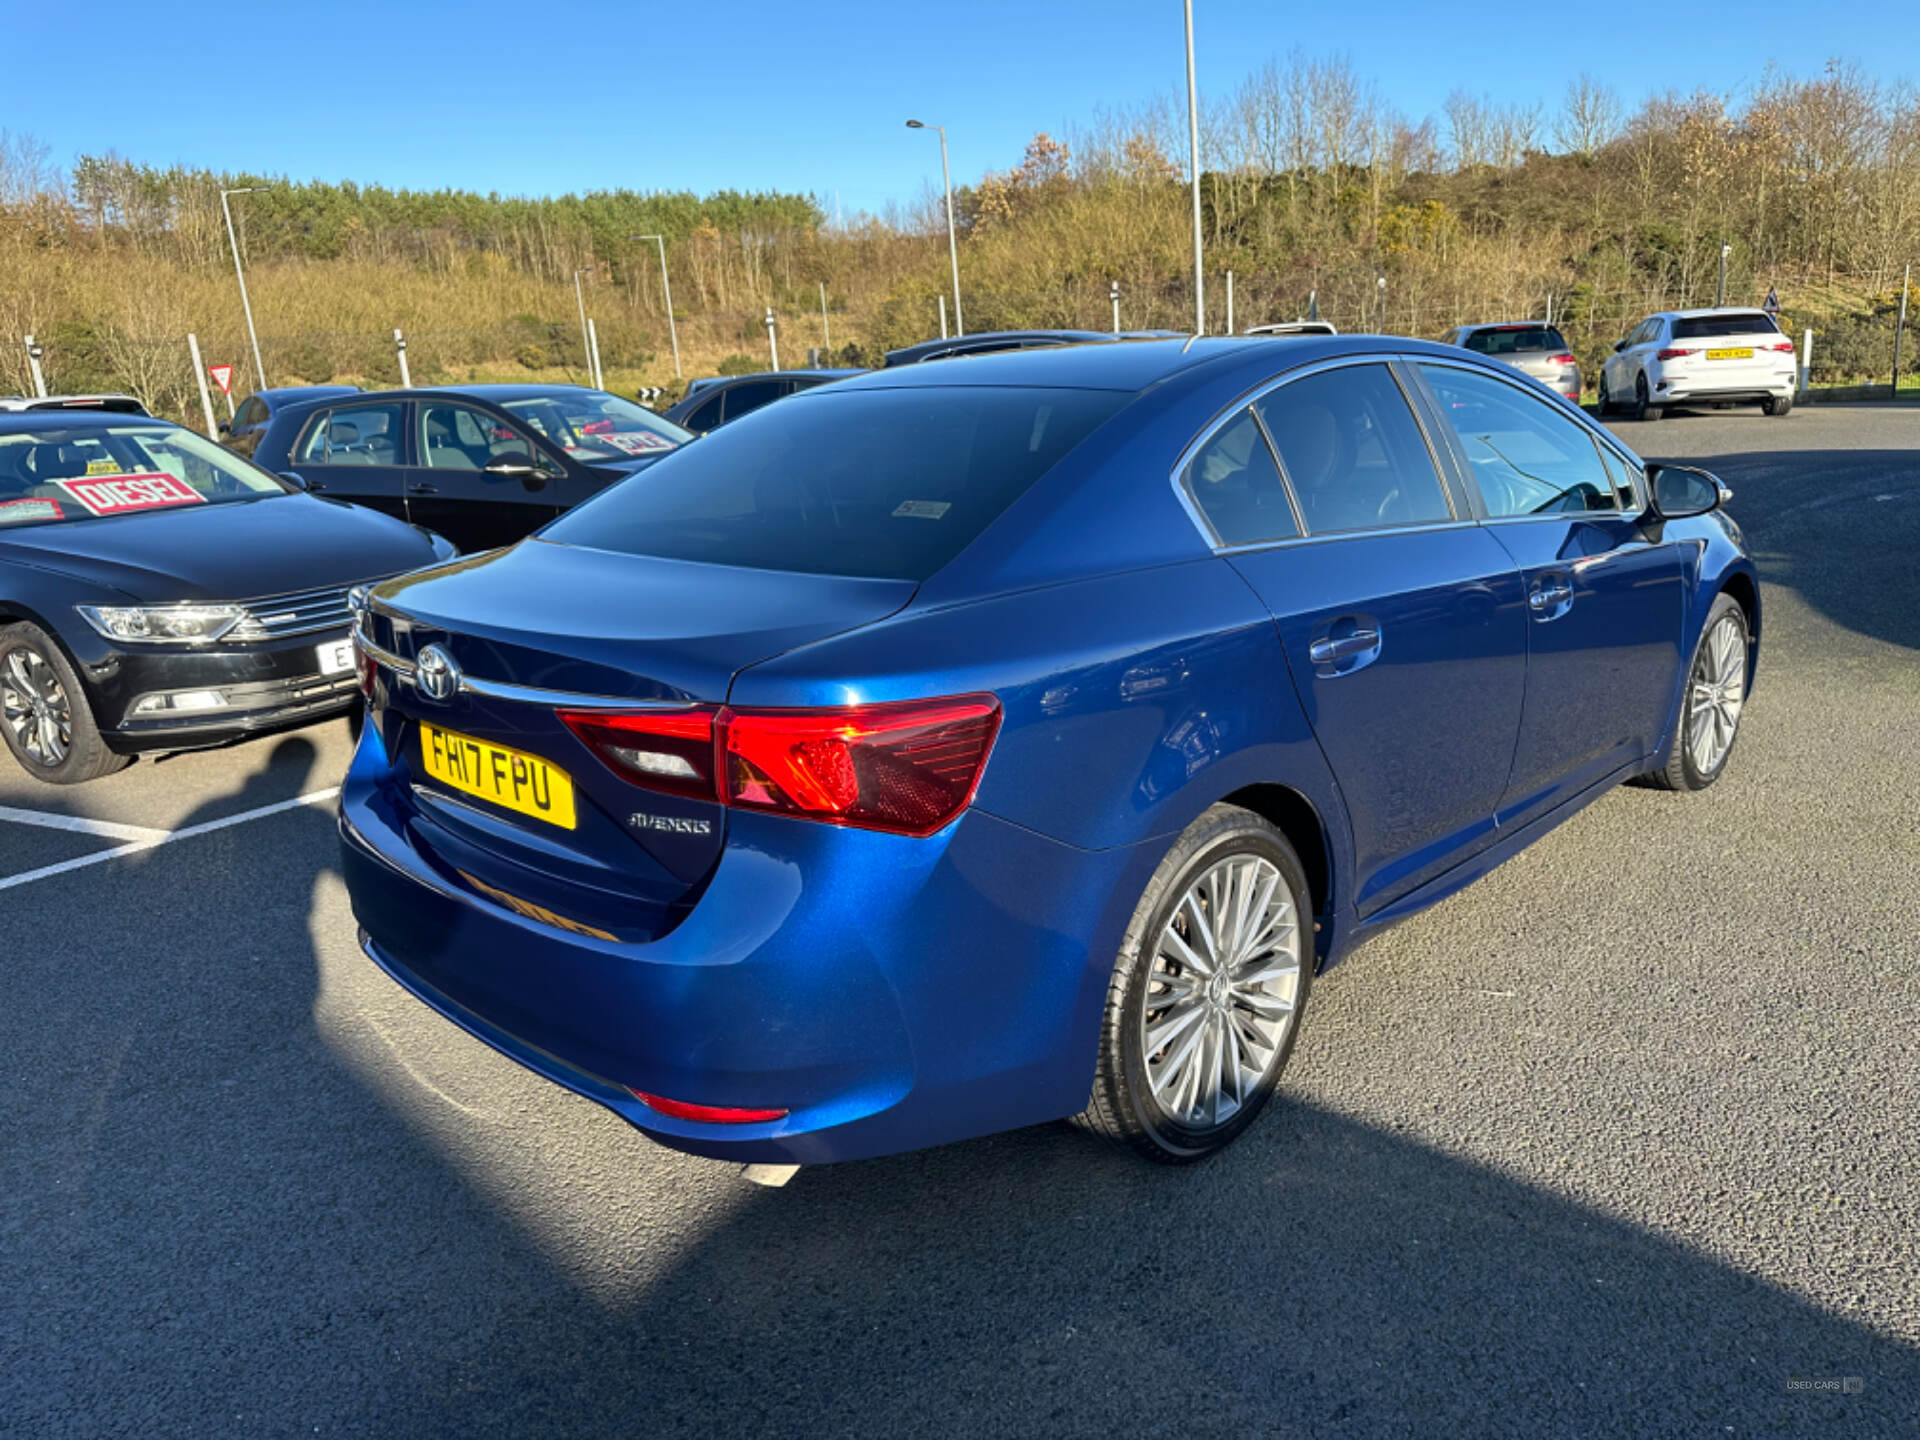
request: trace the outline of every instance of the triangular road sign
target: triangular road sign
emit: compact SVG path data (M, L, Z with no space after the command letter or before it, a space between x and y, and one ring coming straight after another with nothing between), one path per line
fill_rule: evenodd
M234 367L230 364L217 364L207 366L209 375L219 387L223 395L230 395Z

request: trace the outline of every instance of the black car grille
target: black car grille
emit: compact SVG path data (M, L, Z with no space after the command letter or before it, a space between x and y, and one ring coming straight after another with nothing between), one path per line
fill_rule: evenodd
M245 601L246 616L221 638L226 642L241 642L270 640L348 627L352 617L348 601L349 585ZM363 583L374 584L387 577L375 577Z

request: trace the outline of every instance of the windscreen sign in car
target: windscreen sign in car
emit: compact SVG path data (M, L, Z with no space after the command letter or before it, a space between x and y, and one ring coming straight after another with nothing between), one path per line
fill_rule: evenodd
M61 479L55 482L93 515L104 517L146 509L205 503L205 497L179 477L163 472Z

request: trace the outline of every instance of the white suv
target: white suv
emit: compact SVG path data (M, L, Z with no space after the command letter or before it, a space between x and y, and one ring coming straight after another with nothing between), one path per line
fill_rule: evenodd
M1767 415L1784 416L1792 407L1796 384L1794 346L1765 311L1746 309L1702 309L1660 313L1647 317L1631 334L1617 343L1601 369L1597 409L1601 416L1618 407L1647 420L1657 420L1667 404L1758 403Z

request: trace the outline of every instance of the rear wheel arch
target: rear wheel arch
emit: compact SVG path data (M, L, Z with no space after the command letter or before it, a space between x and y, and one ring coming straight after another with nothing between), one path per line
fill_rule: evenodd
M1293 848L1305 874L1315 916L1324 920L1332 905L1332 848L1326 825L1312 802L1299 791L1279 783L1263 783L1248 786L1222 797L1219 802L1252 811L1278 828Z

